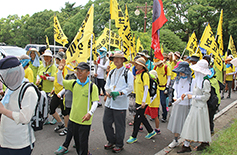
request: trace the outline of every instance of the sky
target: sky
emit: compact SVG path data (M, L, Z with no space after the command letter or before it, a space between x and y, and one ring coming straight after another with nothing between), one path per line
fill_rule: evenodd
M7 18L8 15L12 15L16 14L20 17L23 15L29 14L30 16L37 12L44 11L45 9L50 10L50 9L54 11L60 11L60 9L65 7L65 2L73 3L76 2L75 7L80 5L84 5L90 0L3 0L1 1L0 18Z

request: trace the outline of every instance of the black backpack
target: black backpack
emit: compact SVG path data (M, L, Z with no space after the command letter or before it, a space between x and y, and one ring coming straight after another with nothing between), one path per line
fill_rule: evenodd
M126 83L127 83L128 75L128 73L129 69L127 67L124 71L124 74L123 75ZM115 69L111 70L111 71L109 75L109 79L111 79L112 74L114 73Z
M207 102L208 108L211 109L216 110L218 106L218 102L219 100L216 93L215 88L212 86L211 86L211 90L210 95L211 93L209 100ZM211 83L208 79L204 79L202 85L203 88L203 84L205 80L208 80L210 82L210 86L211 84Z
M156 81L152 79L149 73L146 72L149 76L150 84L148 91L149 91L150 95L150 97L154 97L156 95L157 91L157 84L158 86L157 82L154 82ZM142 72L141 75L141 79L143 83L143 75L145 72Z

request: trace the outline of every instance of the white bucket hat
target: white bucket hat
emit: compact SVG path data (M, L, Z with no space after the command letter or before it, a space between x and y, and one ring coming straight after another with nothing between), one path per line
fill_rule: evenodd
M51 50L45 50L44 54L41 56L48 56L53 57Z
M199 61L194 65L190 66L191 69L197 72L199 72L205 75L211 75L211 71L209 70L208 63L206 60L203 59Z

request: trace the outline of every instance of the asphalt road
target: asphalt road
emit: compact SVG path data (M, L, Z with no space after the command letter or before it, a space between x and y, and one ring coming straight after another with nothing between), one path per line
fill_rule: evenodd
M138 137L138 141L133 144L126 144L126 141L132 133L133 127L128 125L128 124L133 118L127 110L127 116L126 120L127 124L126 128L125 141L124 150L118 154L125 155L153 155L161 150L169 144L173 139L173 135L167 128L168 123L164 123L160 122L161 134L156 136L149 140L145 139L147 132L144 127L144 132L139 132ZM32 155L53 155L55 150L57 150L60 145L62 145L65 139L65 136L59 136L58 133L54 132L54 128L58 125L57 124L53 125L45 125L43 130L35 132L36 140L35 147L33 151ZM89 143L89 148L90 152L94 155L106 155L115 154L110 150L105 150L103 145L107 143L104 133L102 123L103 114L104 110L104 104L103 107L99 107L96 111L93 118L93 122L91 128ZM234 92L231 99L225 99L221 101L220 110L227 106L229 104L237 99L237 93ZM74 140L72 140L69 149L68 155L77 155L76 150L72 147L74 143ZM154 121L150 121L150 124L155 127ZM170 108L169 111L171 112L172 108ZM225 98L227 95L225 92Z

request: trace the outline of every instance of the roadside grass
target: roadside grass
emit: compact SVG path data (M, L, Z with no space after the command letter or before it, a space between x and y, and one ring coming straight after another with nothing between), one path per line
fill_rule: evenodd
M235 119L229 128L225 129L226 130L221 131L216 139L216 140L211 143L210 147L203 151L202 155L232 155L237 154L237 119Z

